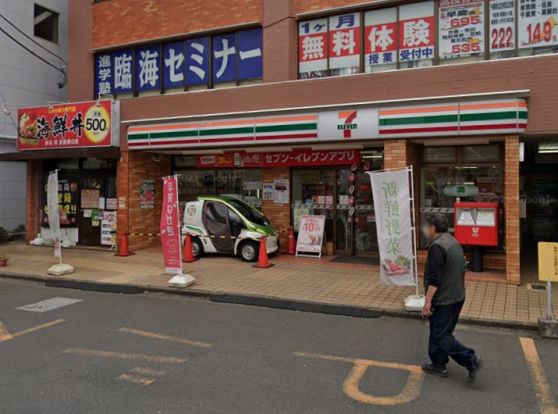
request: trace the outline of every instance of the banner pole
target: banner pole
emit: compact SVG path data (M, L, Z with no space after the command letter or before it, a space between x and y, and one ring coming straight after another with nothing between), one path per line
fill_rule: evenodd
M409 169L411 185L411 206L412 222L413 248L414 262L415 284L415 292L418 297L419 295L418 268L417 243L416 221L415 208L415 199L414 176L413 165L408 167Z

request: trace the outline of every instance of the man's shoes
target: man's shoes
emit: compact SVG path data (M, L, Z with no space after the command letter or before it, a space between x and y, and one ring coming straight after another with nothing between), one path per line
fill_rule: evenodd
M484 362L484 360L477 354L475 354L474 361L473 361L471 369L469 369L469 375L466 381L470 384L474 382L476 378L478 372L482 369Z
M425 373L438 376L442 378L447 378L448 374L447 370L445 366L436 366L432 364L422 364L422 369Z

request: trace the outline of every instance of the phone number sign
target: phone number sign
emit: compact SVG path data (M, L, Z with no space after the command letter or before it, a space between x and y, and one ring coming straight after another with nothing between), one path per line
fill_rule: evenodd
M117 103L109 100L52 105L44 107L22 108L18 110L18 135L17 144L18 150L35 150L92 147L105 147L117 144L118 125L113 121L117 116Z

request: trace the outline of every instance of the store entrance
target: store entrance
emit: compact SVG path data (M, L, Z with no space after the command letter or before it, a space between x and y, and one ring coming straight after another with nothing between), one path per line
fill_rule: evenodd
M521 248L521 268L522 282L534 282L538 281L537 258L537 245L539 241L558 242L558 181L555 176L558 169L558 140L542 140L537 141L525 142L525 158L521 166L521 189L520 194L521 206L520 210Z
M362 151L362 161L351 166L334 168L324 168L292 169L292 210L293 223L296 233L301 216L306 214L321 215L326 216L325 231L327 253L345 256L358 256L374 258L378 257L378 251L375 216L370 181L366 172L381 169L383 165L383 151Z

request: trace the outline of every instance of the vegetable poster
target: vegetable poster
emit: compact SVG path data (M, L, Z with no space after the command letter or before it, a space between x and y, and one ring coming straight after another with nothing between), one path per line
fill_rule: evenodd
M415 279L413 261L415 259L412 239L413 235L411 216L411 204L409 183L410 179L409 170L405 168L400 170L388 171L368 172L371 181L377 228L377 233L380 257L380 274L382 281L388 284L404 286L415 286Z

